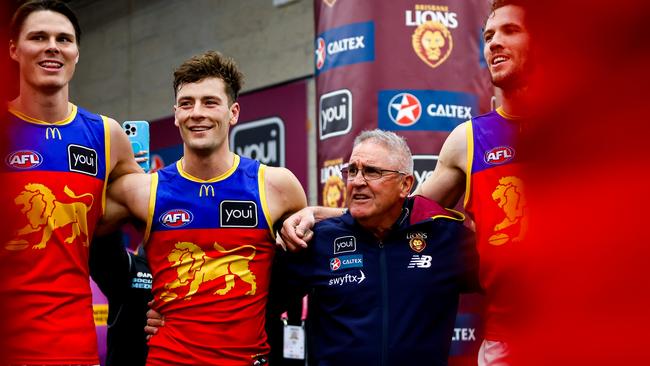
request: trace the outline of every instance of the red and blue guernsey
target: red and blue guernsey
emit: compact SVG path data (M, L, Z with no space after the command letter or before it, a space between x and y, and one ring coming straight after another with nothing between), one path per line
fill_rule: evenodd
M235 155L233 166L224 174L209 180L198 179L183 171L182 160L159 171L152 176L150 214L145 235L147 255L153 278L154 309L165 315L165 324L149 342L148 365L251 365L257 357L265 356L269 352L264 325L271 266L275 248L270 217L266 201L264 185L265 166L256 161Z
M517 252L526 233L528 216L527 206L521 174L521 157L517 155L518 144L522 120L507 114L499 107L497 110L475 118L467 123L468 159L468 171L465 208L475 221L480 262L480 279L487 296L485 339L503 341L508 339L508 329L511 329L516 281L521 276L517 271Z
M2 291L10 315L6 330L8 347L11 364L45 365L62 364L98 364L98 358L88 266L88 246L97 222L103 213L109 152L109 130L106 118L89 112L72 105L72 112L66 119L55 123L46 123L11 110L7 117L8 146L3 147L4 162L0 173L3 186L0 205L10 218L11 236L0 248L3 280L7 282Z

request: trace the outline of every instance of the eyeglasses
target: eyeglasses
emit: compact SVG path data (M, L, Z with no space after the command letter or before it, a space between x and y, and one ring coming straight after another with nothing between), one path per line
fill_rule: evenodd
M371 180L376 180L381 178L385 175L392 173L398 173L396 174L406 175L406 173L395 170L383 169L377 167L369 166L364 166L360 169L355 165L351 165L347 167L341 168L341 171L343 178L350 181L354 179L360 171L362 176L366 181Z

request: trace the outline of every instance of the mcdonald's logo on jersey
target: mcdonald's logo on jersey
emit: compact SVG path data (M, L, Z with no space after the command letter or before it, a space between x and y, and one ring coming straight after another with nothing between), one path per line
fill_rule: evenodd
M60 131L57 127L47 127L46 132L46 140L53 139L57 138L55 139L61 140L62 138Z
M215 195L214 191L214 187L210 185L202 184L200 188L199 196L201 197L205 196L207 197L209 196L214 197Z

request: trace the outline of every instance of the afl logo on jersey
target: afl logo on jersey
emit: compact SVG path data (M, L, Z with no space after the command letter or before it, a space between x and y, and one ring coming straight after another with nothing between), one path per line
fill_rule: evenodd
M161 215L159 220L162 225L169 228L179 228L185 226L189 224L193 221L193 215L190 211L182 209L173 209L168 211L167 211Z
M503 164L509 161L514 157L515 153L514 149L508 146L501 146L490 149L490 150L485 152L484 160L487 164L496 165Z
M37 167L43 162L42 156L37 152L29 150L22 150L11 153L7 156L6 161L7 165L13 168L24 169L29 169Z

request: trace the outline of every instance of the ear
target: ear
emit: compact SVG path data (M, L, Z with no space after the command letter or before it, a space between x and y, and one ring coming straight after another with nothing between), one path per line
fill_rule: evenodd
M230 119L229 123L232 127L233 126L238 122L238 119L240 111L240 106L238 102L234 102L230 107L231 118Z
M9 54L12 60L13 59L14 61L18 61L17 51L17 47L14 41L12 40L10 40L9 45Z
M175 116L176 114L176 112L178 108L176 105L173 105L172 111L174 115ZM177 118L175 117L174 120L174 125L177 127L179 127L179 123Z
M400 192L400 198L407 198L410 193L413 186L414 180L414 176L412 175L407 175L405 176L404 176L401 183Z

